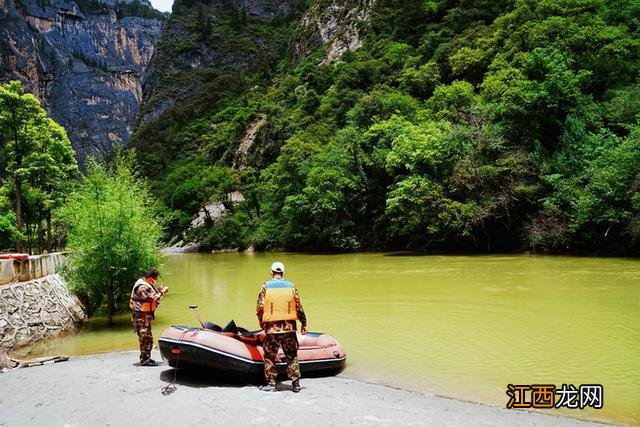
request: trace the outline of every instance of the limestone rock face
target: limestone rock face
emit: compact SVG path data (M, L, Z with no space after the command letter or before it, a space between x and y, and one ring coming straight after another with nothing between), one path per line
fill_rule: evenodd
M320 0L315 2L303 17L294 50L294 59L298 62L310 51L321 46L328 45L327 52L321 63L325 64L337 61L346 51L353 51L362 46L365 24L369 22L371 13L376 4L376 0Z
M153 53L154 44L159 35L165 19L163 15L151 9L145 15L150 17L128 16L122 5L131 4L131 1L111 0L100 2L52 0L0 0L0 81L15 79L21 80L27 90L39 98L52 118L65 127L81 164L91 155L99 157L111 153L113 146L125 144L131 135L131 126L142 97L141 81ZM145 0L141 4L150 7L149 3Z

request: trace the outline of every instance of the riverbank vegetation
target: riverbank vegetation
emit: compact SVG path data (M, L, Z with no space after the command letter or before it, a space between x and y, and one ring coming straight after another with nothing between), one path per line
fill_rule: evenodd
M104 304L107 321L110 325L117 310L125 307L132 284L149 267L158 266L160 261L159 242L162 228L156 218L156 207L143 181L135 173L133 154L118 153L109 164L90 163L86 176L80 174L70 142L63 128L49 118L37 99L32 95L24 92L19 82L14 81L0 86L0 250L26 251L31 254L65 249L70 251L63 274L70 280L70 287L80 298L90 315Z
M605 254L637 254L640 249L640 40L638 1L600 0L401 1L379 0L373 10L362 47L333 63L324 63L325 47L311 51L294 63L293 48L258 69L219 71L214 81L234 81L212 94L200 93L166 113L134 135L134 145L144 156L152 187L161 198L173 234L182 231L201 204L175 203L180 200L215 198L232 180L215 181L199 178L213 171L225 171L237 179L233 187L246 197L242 204L230 204L222 220L202 226L211 248L226 246L340 251L382 249L493 251L531 250L549 252ZM214 25L162 41L178 56L200 49L217 36ZM237 163L244 131L263 114L266 118L239 169ZM225 36L231 45L258 24L241 19ZM171 19L205 11L207 6L196 1L178 7ZM294 46L296 32L289 32L289 46ZM174 186L176 174L186 179ZM183 109L198 104L188 112Z
M118 309L126 308L132 285L148 268L159 265L161 228L155 217L154 203L145 185L132 172L133 158L118 156L111 166L105 166L94 162L89 165L87 174L61 210L60 217L68 227L67 244L69 262L64 271L70 282L70 288L81 300L90 315L105 303L108 324L112 324L114 316Z
M61 247L63 236L55 225L53 212L62 205L67 194L71 190L73 183L79 176L75 155L65 131L61 126L49 118L37 99L32 95L24 92L19 82L13 81L0 86L0 250L10 248L31 253L49 252Z

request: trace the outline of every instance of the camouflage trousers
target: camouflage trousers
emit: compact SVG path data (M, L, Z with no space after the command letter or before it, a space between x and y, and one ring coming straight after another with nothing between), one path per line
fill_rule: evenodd
M271 384L276 384L278 375L276 363L276 357L280 346L282 347L287 365L287 371L288 377L292 380L296 380L300 378L300 369L297 356L297 352L299 345L296 334L296 332L288 333L267 334L263 343L264 357L264 371L266 380Z
M140 355L140 361L141 363L151 358L151 351L153 347L153 340L151 324L153 317L153 313L140 312L132 311L132 322L139 339Z

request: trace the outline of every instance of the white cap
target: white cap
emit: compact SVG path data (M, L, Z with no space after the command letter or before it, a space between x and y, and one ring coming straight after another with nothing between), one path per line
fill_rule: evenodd
M285 268L283 263L279 262L274 262L271 267L271 271L274 272L279 273L283 273L285 272Z

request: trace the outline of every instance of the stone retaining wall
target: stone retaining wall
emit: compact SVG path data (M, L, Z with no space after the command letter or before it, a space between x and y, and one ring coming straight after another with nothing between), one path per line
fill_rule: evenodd
M65 282L58 274L54 274L55 268L63 263L64 258L62 254L51 254L30 259L22 263L2 260L0 274L0 342L0 348L9 351L42 339L53 337L72 330L87 317L78 299L69 292ZM24 278L28 280L18 281Z

